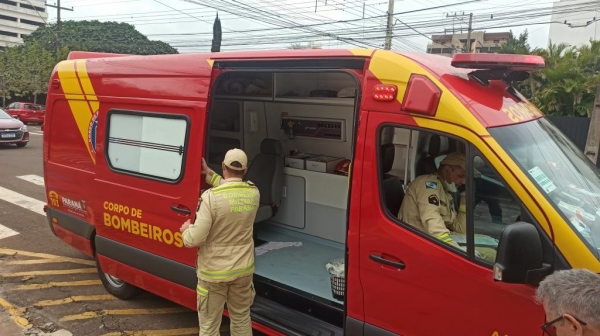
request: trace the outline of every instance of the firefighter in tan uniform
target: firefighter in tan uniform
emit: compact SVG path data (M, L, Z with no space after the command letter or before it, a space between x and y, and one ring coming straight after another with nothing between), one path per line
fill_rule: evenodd
M458 248L466 252L466 248L462 247L451 238L451 234L466 235L466 196L462 195L458 212L456 209L453 198L450 192L454 192L458 188L465 184L466 171L464 154L457 152L448 155L443 159L436 173L419 176L409 185L398 215L399 219L430 235ZM495 250L488 248L482 248L476 247L476 256L495 263ZM475 170L475 175L479 174Z
M181 228L184 244L188 248L198 247L197 270L198 279L197 296L200 336L220 336L219 332L225 301L230 314L231 326L231 335L252 335L250 311L255 295L252 279L254 271L254 255L253 226L260 199L259 190L250 182L243 182L242 179L247 170L247 156L241 149L234 149L227 152L223 164L223 178L208 168L204 159L202 165L203 174L206 174L206 181L213 187L202 194L199 207L193 224L188 220Z

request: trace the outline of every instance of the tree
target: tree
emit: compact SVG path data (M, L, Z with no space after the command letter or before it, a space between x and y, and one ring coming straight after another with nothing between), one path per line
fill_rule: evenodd
M55 63L53 55L37 43L27 43L20 46L7 48L3 55L3 63L6 68L3 72L6 89L11 92L16 96L21 96L32 95L35 104L37 101L37 96L46 93L48 88L48 81Z
M127 23L109 22L102 22L96 20L92 21L63 21L61 24L60 41L60 45L67 50L72 50L111 53L146 55L165 54L171 54L178 53L177 50L166 43L161 41L152 41L142 34L137 31L133 25ZM39 28L24 39L25 44L36 42L45 49L56 56L62 52L57 49L57 38L56 23Z
M509 37L507 43L499 47L498 53L507 54L528 54L531 52L531 48L528 42L528 31L526 30L520 34L518 38L515 38L514 34L510 30Z
M217 12L217 15L215 21L213 25L213 36L211 52L220 52L222 37L222 32L220 20Z

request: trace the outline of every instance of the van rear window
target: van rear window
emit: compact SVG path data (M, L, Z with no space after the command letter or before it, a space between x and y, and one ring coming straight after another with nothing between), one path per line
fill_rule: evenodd
M186 148L186 141L189 121L184 116L176 117L172 115L148 113L141 113L126 111L114 111L109 111L108 122L108 146L106 154L111 168L114 170L135 175L140 175L169 182L176 182L182 178Z

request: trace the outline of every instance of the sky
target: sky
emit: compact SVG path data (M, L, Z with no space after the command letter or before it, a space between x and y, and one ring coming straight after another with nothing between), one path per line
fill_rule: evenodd
M288 48L293 42L307 43L313 42L324 48L373 47L383 48L388 0L237 0L210 0L61 0L61 7L73 7L73 11L62 10L61 15L63 20L91 20L129 22L148 38L167 42L183 53L210 51L213 21L218 11L223 31L223 50L278 49ZM500 32L512 30L515 35L527 29L530 33L529 42L532 47L544 47L548 45L549 23L553 0L531 0L526 4L521 0L394 0L394 12L393 49L401 51L425 51L431 34L467 30L470 12L473 14L473 29L489 32ZM56 22L56 9L48 7L48 22ZM580 0L590 4L597 3L600 9L600 1ZM565 15L577 15L576 11L569 9ZM57 0L46 0L50 4L55 4ZM594 14L593 10L589 15L591 20ZM581 20L581 9L577 19ZM578 28L572 28L575 35Z

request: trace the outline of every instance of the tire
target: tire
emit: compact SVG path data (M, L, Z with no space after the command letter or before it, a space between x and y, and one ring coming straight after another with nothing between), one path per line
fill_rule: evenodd
M26 142L24 143L16 143L16 146L21 148L26 146L28 143Z
M128 300L136 296L140 291L140 289L117 278L107 274L102 271L100 264L96 257L96 263L99 277L103 285L107 291L114 296L120 299L124 300Z

